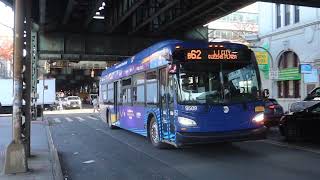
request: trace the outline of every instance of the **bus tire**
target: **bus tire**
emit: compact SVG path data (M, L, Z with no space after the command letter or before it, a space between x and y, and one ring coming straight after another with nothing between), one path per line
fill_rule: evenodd
M169 146L170 145L159 141L158 127L157 123L154 117L152 117L149 123L148 130L148 137L154 147L161 149L167 149Z
M109 129L116 129L116 126L112 125L111 121L112 123L111 118L111 112L110 114L109 110L107 110L107 117L106 115L107 119L107 122Z

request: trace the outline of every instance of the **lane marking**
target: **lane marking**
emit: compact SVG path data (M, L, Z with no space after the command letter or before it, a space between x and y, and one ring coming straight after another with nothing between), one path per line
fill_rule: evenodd
M89 119L97 120L99 119L91 116L87 116Z
M61 120L58 118L54 118L53 120L57 123L61 123Z
M82 163L87 164L94 163L96 161L92 160L90 160L86 161L82 162Z
M82 122L86 120L81 117L75 117L81 122Z
M69 122L73 122L74 121L70 118L68 117L64 118Z
M320 154L320 150L315 150L307 147L295 145L279 142L272 140L261 140L261 142L262 142L278 146L283 147L285 147L290 149L294 149L302 151L311 152L311 153Z

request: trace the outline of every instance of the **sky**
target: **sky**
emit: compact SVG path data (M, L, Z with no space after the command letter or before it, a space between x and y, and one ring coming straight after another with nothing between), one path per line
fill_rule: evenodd
M13 30L5 26L13 27L14 21L14 16L13 12L11 8L4 5L4 3L0 1L0 36L13 36L12 31ZM6 26L2 25L5 24Z

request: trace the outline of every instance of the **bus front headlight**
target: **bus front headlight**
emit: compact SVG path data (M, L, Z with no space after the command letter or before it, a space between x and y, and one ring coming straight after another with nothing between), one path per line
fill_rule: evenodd
M253 120L253 122L262 124L264 121L264 113L260 113L256 115L255 115L252 120Z
M197 126L197 123L193 120L188 118L182 117L178 117L178 121L181 125L185 126L189 126L189 127L193 126Z

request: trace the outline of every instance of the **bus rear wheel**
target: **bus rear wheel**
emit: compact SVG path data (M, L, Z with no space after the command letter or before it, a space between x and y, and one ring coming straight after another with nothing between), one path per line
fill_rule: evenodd
M158 126L156 121L154 117L152 117L150 121L148 129L149 139L154 147L161 149L164 149L169 147L169 144L164 143L160 141L159 131L158 130Z

